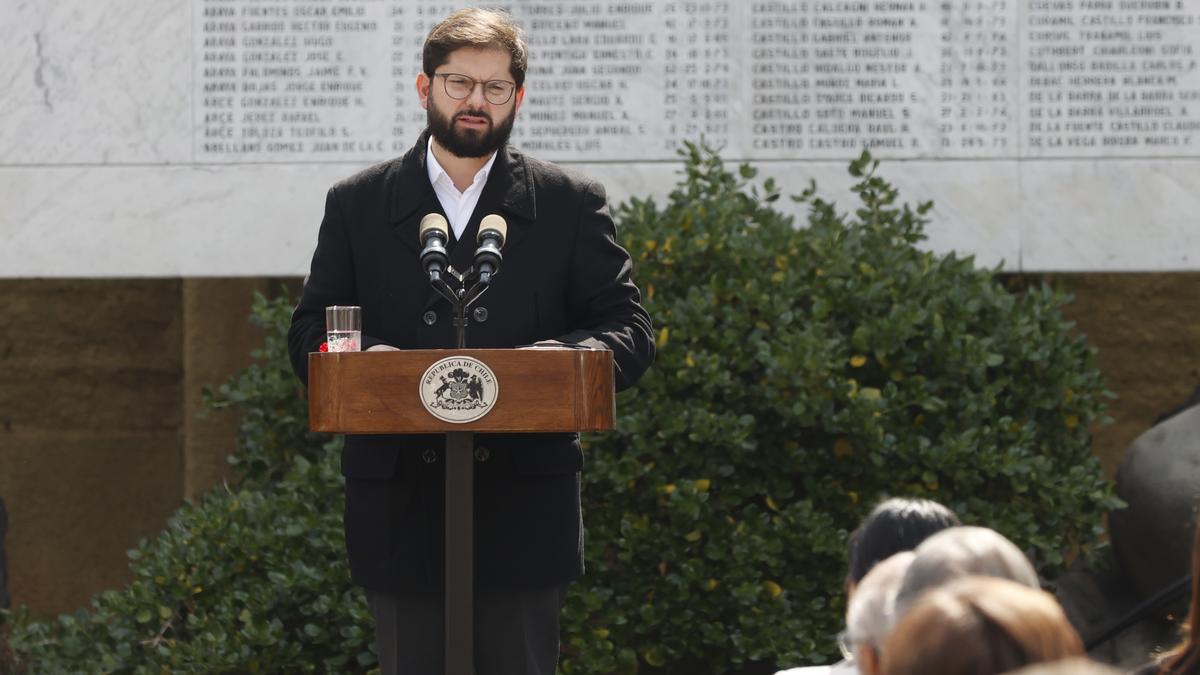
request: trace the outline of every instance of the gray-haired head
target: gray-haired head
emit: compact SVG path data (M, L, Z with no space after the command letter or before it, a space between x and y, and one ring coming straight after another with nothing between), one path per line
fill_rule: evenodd
M994 530L980 527L965 526L946 529L932 536L915 549L916 556L906 573L896 597L896 616L901 615L923 591L962 577L979 576L1008 579L1035 589L1040 588L1037 574L1027 557L1009 540Z
M916 557L915 552L905 551L894 555L875 565L863 578L849 602L846 617L846 637L854 651L855 659L862 659L862 649L869 648L878 651L895 621L895 601L899 589L908 569Z

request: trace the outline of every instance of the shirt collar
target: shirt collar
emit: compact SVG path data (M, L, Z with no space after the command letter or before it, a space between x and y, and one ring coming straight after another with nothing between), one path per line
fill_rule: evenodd
M432 150L434 139L430 137L427 147L427 156L426 156L428 176L431 184L436 185L444 176L449 185L453 186L453 183L444 169L437 160ZM493 152L489 159L485 164L476 174L473 180L473 185L486 180L496 159L497 152Z

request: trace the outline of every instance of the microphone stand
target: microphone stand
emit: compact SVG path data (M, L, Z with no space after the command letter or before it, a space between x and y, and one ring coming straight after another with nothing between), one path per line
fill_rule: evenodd
M474 435L471 430L446 432L446 462L444 508L445 555L444 598L445 672L449 675L470 675L474 670ZM465 334L467 323L467 309L488 289L494 270L477 272L473 266L462 275L448 265L444 272L435 268L429 270L430 285L453 306L458 349L466 349Z
M429 274L431 286L443 297L449 301L454 311L453 324L456 328L456 346L460 349L466 348L465 335L467 320L466 311L490 286L490 278L495 273L484 273L476 271L474 267L469 268L465 274L460 274L452 267L448 267L444 273L437 270L430 270ZM448 276L453 285L445 280Z

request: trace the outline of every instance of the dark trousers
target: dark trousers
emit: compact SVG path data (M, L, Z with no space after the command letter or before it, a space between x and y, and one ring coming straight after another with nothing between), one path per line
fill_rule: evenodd
M475 675L554 675L559 651L559 614L567 591L565 585L545 589L492 591L478 591L475 596ZM441 594L390 594L368 590L367 598L375 623L376 641L382 675L441 675L444 671L444 601Z

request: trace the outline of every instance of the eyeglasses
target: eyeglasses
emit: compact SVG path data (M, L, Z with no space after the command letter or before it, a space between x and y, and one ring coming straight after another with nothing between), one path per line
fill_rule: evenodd
M477 80L464 75L453 73L435 73L433 77L442 77L446 94L456 100L467 99L474 91L477 84L483 87L484 98L492 105L504 105L511 99L516 87L515 83L504 80Z

